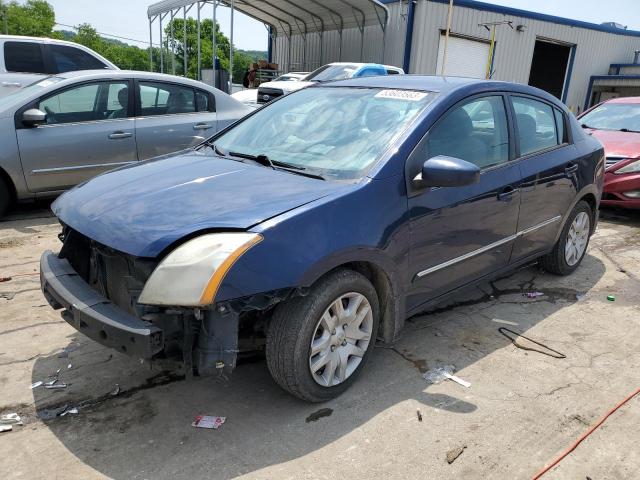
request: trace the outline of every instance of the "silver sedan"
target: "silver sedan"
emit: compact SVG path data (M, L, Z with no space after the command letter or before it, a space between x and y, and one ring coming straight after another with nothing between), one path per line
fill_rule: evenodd
M228 95L203 83L173 76L143 72L99 70L70 72L47 77L0 99L0 217L11 202L55 195L104 171L194 146L243 116L251 110Z

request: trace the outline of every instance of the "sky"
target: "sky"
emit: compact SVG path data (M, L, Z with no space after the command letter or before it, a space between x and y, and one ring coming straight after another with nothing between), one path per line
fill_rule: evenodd
M81 23L90 23L100 32L148 42L149 30L146 12L149 5L156 2L152 0L48 0L55 10L57 22L69 25L77 25ZM484 0L485 2L596 23L612 21L627 25L629 29L640 31L640 0ZM234 24L234 43L239 49L267 50L267 33L264 25L236 12ZM230 32L229 8L219 7L217 16L223 32L228 36ZM212 12L212 6L205 6L201 15L209 17ZM156 42L158 38L158 27L156 23L153 34ZM142 43L128 42L133 44L142 46Z

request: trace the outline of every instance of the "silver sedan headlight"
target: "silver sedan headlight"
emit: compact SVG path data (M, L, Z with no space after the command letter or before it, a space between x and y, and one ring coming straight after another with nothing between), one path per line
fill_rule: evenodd
M194 307L212 304L223 279L238 258L253 246L261 241L263 237L257 233L220 233L206 234L188 241L178 247L165 257L155 269L147 281L138 300L140 304L166 306L190 306Z

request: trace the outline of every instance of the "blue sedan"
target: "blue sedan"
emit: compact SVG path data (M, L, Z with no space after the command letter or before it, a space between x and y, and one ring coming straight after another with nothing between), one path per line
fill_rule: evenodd
M393 342L407 317L423 311L462 289L536 260L552 274L568 275L578 268L595 227L603 182L604 160L602 144L585 133L565 106L552 96L531 87L502 82L422 76L388 76L347 80L314 86L282 98L248 116L197 147L98 176L63 195L52 206L63 227L60 253L46 252L41 257L41 287L52 308L61 309L63 318L86 336L129 355L148 359L173 358L181 362L187 376L231 371L242 353L264 349L270 373L280 386L301 399L320 403L347 390L363 369L376 341Z

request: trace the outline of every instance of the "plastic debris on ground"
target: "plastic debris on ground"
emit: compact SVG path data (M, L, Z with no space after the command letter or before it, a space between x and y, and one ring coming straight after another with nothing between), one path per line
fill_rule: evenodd
M576 300L578 301L582 301L586 299L587 295L586 293L578 293L580 294L576 294Z
M607 298L608 301L612 301L612 302L616 300L616 299L615 295L608 295Z
M32 383L30 388L33 389L34 389L43 385L45 383L42 381L37 381L33 383Z
M0 425L0 433L10 431L12 431L13 427L12 425Z
M112 396L117 396L120 392L120 388L118 384L116 384L114 390L109 394Z
M422 414L420 410L421 409L417 409L417 417L419 422L422 422L423 419Z
M455 366L451 365L446 365L444 366L436 367L427 371L423 374L423 378L429 383L434 384L438 384L447 379L459 384L468 389L471 385L470 383L452 374L455 372Z
M0 416L0 425L10 425L17 424L22 425L22 420L20 416L16 413L11 413Z
M510 321L498 319L492 319L493 322L498 323L514 326L518 326L518 323Z
M64 406L56 408L50 409L43 409L37 412L37 416L42 420L50 420L59 416L68 409L68 405L64 405Z
M545 295L544 294L543 292L527 292L522 294L527 298L537 298Z
M198 415L192 423L191 425L198 428L217 429L226 421L226 417L212 416L202 415Z
M68 414L78 414L79 412L78 408L77 407L73 407L65 410L61 413L60 412L59 416L64 416Z
M7 282L12 280L12 277L0 277L0 283Z
M63 383L56 383L49 385L45 385L45 388L48 389L62 389L67 388L67 384Z

